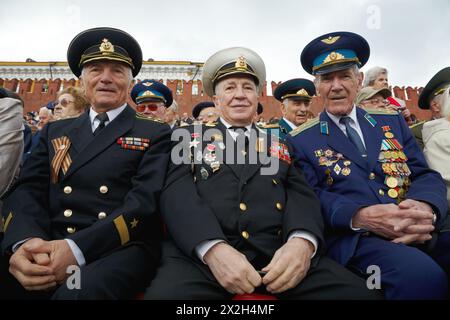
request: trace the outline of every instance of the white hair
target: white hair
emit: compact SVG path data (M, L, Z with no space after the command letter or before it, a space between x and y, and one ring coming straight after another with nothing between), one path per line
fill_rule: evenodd
M173 103L166 109L169 110L175 113L176 114L180 113L179 112L179 108L178 103L174 100L173 99Z
M445 116L450 122L450 85L442 94L440 98L441 106L441 114L444 118Z
M372 86L373 84L380 74L385 74L387 78L388 74L388 72L386 68L376 66L366 71L364 75L363 87Z

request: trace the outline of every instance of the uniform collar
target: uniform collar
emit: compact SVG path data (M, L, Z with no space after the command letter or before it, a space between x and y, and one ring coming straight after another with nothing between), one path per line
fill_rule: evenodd
M342 127L342 123L341 125L339 121L343 117L345 116L336 116L326 111L327 114L331 120L335 123L337 127ZM356 110L356 106L354 104L352 110L350 113L351 114L346 115L346 117L350 117L355 124L359 123L358 122Z
M113 121L125 108L127 105L126 103L121 106L121 107L110 110L106 112L108 116L109 122ZM89 114L90 120L91 125L93 125L95 119L96 120L97 113L92 107L91 105Z
M297 126L284 117L282 117L283 121L287 123L293 131L295 128L296 130Z

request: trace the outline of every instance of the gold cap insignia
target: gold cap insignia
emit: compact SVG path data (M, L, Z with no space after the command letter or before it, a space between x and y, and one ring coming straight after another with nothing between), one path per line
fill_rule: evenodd
M339 53L333 51L329 54L327 55L323 62L324 64L330 62L341 60L345 59L345 56Z
M240 56L236 61L235 66L236 69L241 70L248 70L247 64L246 60L244 56Z
M139 98L152 96L156 96L155 95L152 91L148 90L144 92Z
M334 43L338 40L339 40L340 36L337 36L333 37L329 36L328 38L320 40L324 43L330 45Z
M102 41L101 45L100 45L99 49L102 53L105 52L114 52L114 46L112 44L108 39L104 38Z
M308 92L304 89L302 88L301 90L297 91L297 93L295 94L303 96L308 96L309 98L309 96Z

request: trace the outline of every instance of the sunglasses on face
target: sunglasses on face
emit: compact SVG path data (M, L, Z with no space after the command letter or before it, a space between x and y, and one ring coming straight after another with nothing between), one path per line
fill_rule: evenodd
M144 112L147 108L150 111L156 111L161 104L159 103L149 103L147 104L143 104L137 105L136 110L139 112Z

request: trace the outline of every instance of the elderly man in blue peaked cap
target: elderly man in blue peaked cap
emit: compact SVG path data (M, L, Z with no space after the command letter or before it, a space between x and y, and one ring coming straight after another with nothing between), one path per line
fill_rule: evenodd
M404 119L395 112L375 110L364 110L355 105L356 96L362 82L362 75L359 70L368 60L370 50L367 41L359 35L348 32L334 32L316 38L305 47L301 55L301 62L305 70L316 77L315 82L318 93L324 101L324 110L319 117L292 131L289 138L294 148L294 155L320 199L327 232L328 255L337 261L365 275L375 272L372 285L383 290L387 299L441 299L447 295L447 276L437 262L425 252L432 253L432 232L440 227L446 217L447 209L445 184L439 174L429 168Z
M171 90L166 86L158 81L146 79L135 84L130 94L131 98L135 102L137 111L147 117L162 120L164 119L166 108L172 104L173 100L173 96Z

